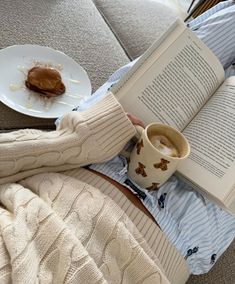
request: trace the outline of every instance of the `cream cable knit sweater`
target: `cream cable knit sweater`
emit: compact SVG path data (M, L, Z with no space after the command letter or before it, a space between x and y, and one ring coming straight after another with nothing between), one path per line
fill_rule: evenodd
M70 177L57 173L46 173L69 169L94 162L106 160L119 152L127 141L134 135L135 130L114 97L110 95L82 114L74 112L64 116L57 130L49 133L33 130L24 130L0 135L0 203L0 283L103 283L169 283L152 256L148 256L149 249L135 227L120 208L111 200L97 189L85 183ZM20 183L11 183L16 181Z
M57 130L52 132L45 132L38 130L21 130L10 133L0 135L0 184L10 181L16 181L36 173L52 171L60 171L96 162L108 160L119 152L127 142L135 133L134 127L124 113L122 108L113 96L109 95L96 104L88 110L81 113L76 112L72 112L64 116L61 121Z

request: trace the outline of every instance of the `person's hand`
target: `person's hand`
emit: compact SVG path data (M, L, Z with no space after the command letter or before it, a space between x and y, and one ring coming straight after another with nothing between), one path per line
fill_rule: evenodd
M132 123L134 125L138 125L144 128L145 128L144 124L140 119L133 115L129 113L126 113L128 117Z

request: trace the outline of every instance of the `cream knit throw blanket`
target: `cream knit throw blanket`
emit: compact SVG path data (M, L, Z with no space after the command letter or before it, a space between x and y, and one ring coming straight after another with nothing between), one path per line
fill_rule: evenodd
M22 181L21 184L9 184L1 187L1 202L5 208L1 207L0 224L1 228L0 249L1 253L0 260L0 283L92 283L168 283L164 276L155 263L148 255L148 248L134 226L118 206L107 197L102 194L95 188L67 176L56 173L40 174Z
M157 264L158 260L151 253L147 245L135 227L120 208L111 200L97 189L88 184L57 172L91 163L109 159L120 151L125 144L134 134L135 130L115 98L110 95L98 103L88 111L81 113L70 113L63 118L57 130L49 133L33 130L24 130L0 135L0 254L0 283L22 283L26 284L35 283L80 283L84 284L95 283L169 283Z

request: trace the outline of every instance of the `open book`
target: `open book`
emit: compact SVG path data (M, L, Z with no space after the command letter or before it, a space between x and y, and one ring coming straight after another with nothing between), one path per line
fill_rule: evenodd
M224 69L216 57L201 40L196 37L181 21L177 20L163 36L148 49L122 79L109 90L116 96L126 111L138 117L147 124L153 122L159 122L170 125L183 132L188 139L191 147L190 157L178 168L177 174L210 199L214 200L221 206L235 213L235 76L225 80Z

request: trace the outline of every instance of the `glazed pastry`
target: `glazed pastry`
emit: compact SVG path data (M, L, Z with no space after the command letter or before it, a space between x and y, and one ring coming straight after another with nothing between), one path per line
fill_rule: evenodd
M61 75L60 74L57 70L53 68L41 67L33 67L33 68L29 70L28 74L27 79L25 82L26 87L34 91L44 95L49 98L51 97L55 97L61 95L65 92L65 86L62 81Z

